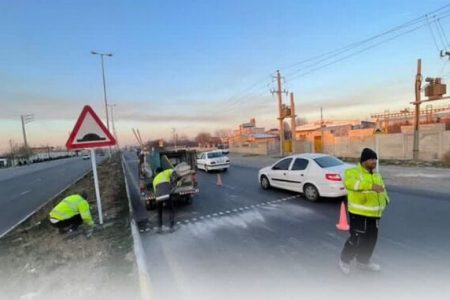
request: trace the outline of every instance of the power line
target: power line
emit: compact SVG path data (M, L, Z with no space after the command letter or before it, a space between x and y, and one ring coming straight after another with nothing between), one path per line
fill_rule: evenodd
M395 39L406 34L413 32L427 25L428 24L421 24L409 30L405 31L402 32L392 37L383 40L375 44L366 47L352 53L348 55L344 56L325 64L315 67L304 72L299 74L299 75L291 77L288 81L291 81L298 78L303 77L318 70L322 69L329 66L344 60L371 49L376 47L380 45ZM295 74L296 74L304 70L300 69L290 75ZM445 15L440 18L445 18L449 16L450 14Z
M438 33L439 39L441 43L442 47L443 50L446 46L446 43L442 34L440 30L440 28L435 15L434 17L433 15L434 20L434 24Z
M327 57L337 55L343 53L352 49L353 48L357 47L388 34L398 31L404 28L409 27L418 23L423 22L427 15L431 14L435 14L450 7L450 3L442 7L430 12L427 14L413 19L400 25L394 27L381 33L375 35L365 39L355 42L349 44L343 47L330 51L324 53L301 61L290 65L285 66L280 68L286 70L296 66L301 65L307 62L313 61L317 59L321 59L323 57Z
M450 47L450 45L445 32L443 28L441 22L440 24L440 19L439 17L436 21L437 25L440 30L445 41L445 44L443 44L447 47Z
M433 40L435 45L438 52L440 52L441 49L439 48L434 32L431 24L430 23L428 15L426 15L427 23Z

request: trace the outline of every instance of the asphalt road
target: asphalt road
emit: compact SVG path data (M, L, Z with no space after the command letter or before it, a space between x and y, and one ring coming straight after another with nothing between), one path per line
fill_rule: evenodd
M91 161L78 158L70 158L66 159L58 160L9 169L0 169L0 237L5 234L37 209L42 206L84 174L91 169ZM104 158L97 156L97 162L101 162Z
M227 173L198 173L200 192L191 205L178 206L177 211L178 230L173 233L158 234L152 230L141 234L153 292L155 299L343 299L360 296L364 299L395 299L399 297L411 299L442 299L450 297L450 286L448 282L450 271L450 195L395 187L388 187L392 201L381 223L379 240L373 259L382 265L382 272L374 274L354 269L348 277L341 274L337 266L339 254L347 237L347 233L337 231L335 226L339 212L339 202L330 199L316 204L308 202L294 193L277 190L264 191L259 188L256 178L257 168L232 167ZM136 156L126 153L125 158L130 177L137 177ZM140 212L141 221L147 217L152 227L155 223L155 212ZM216 185L217 174L221 174L224 185L220 187Z

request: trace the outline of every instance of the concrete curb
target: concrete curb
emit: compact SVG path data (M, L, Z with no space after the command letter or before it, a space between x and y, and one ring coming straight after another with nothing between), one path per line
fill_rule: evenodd
M92 172L92 168L88 170L79 177L72 182L70 183L50 198L29 214L23 218L16 224L0 235L0 239L13 230L25 221L32 216L38 211L48 204L50 202L60 195L69 188L73 185L77 183L91 172Z
M132 209L130 193L129 187L126 175L126 168L124 160L123 153L121 157L122 164L122 168L124 179L127 197L129 208L130 215L132 218L130 224L132 233L133 243L134 252L138 269L139 281L141 292L141 298L144 300L152 300L152 293L151 282L148 270L145 261L144 250L141 238L135 221L133 217L133 213Z

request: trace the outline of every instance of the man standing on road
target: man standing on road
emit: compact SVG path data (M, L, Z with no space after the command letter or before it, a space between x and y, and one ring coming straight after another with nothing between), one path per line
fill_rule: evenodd
M156 175L157 174L153 180L153 187L158 207L158 227L159 227L158 231L162 233L163 213L163 209L164 203L168 204L170 211L170 226L171 232L174 228L174 205L173 200L171 196L172 182L172 176L174 172L173 168L162 171L160 167L156 171Z
M69 196L65 198L55 206L49 215L50 224L58 229L61 234L68 232L76 231L80 225L84 223L92 228L94 224L90 211L89 203L87 201L87 194L84 190L79 194L74 194Z
M346 170L344 176L344 184L348 194L348 207L350 223L350 236L342 250L339 262L339 266L344 274L350 274L350 262L356 258L356 263L359 268L370 271L376 272L380 270L380 266L370 260L377 241L379 221L383 214L385 208L389 203L389 198L386 192L383 180L380 174L374 171L377 164L377 154L371 149L365 148L362 152L360 162L357 166Z

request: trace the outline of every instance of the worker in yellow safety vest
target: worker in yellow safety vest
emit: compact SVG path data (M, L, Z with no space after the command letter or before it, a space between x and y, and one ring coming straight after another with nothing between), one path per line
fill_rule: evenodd
M164 203L167 203L170 211L170 229L173 230L174 228L174 217L175 213L173 200L171 196L172 182L173 169L168 169L163 171L160 167L156 171L156 175L153 180L153 187L158 208L158 232L162 232L163 215L163 211Z
M344 274L350 274L350 264L353 259L356 259L356 266L362 269L375 272L380 270L380 266L370 260L372 256L377 240L378 234L379 221L386 207L389 203L389 198L381 175L375 171L378 157L374 151L366 147L362 152L359 164L355 167L346 170L344 174L344 184L348 194L348 208L350 224L350 237L346 242L340 256L339 266Z
M49 220L51 225L59 229L59 232L62 233L71 232L77 230L80 225L84 223L91 228L95 225L94 224L90 211L89 203L87 201L87 193L84 191L79 194L74 194L69 196L65 198L56 205L52 210L49 215Z

